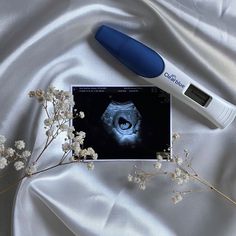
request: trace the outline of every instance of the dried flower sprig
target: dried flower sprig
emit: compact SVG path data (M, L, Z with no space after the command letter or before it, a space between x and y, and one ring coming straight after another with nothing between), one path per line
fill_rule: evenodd
M17 171L18 171L24 168L27 162L29 157L31 156L31 152L27 150L25 150L25 145L24 141L21 140L15 141L15 143L14 147L10 147L6 146L6 142L7 140L4 135L0 135L0 169L2 169L6 168L9 164L14 163L14 166Z
M0 190L0 193L5 192L14 186L26 177L38 174L60 166L75 163L79 163L83 162L87 164L87 168L90 170L94 170L94 163L91 161L97 159L98 155L92 147L85 148L83 147L86 134L84 131L76 132L74 127L69 123L74 119L84 119L85 115L83 111L80 111L72 110L74 103L73 97L71 93L63 90L58 90L54 87L49 87L46 91L39 89L29 92L29 97L37 100L45 112L44 126L46 137L46 141L42 150L32 162L28 159L31 157L31 152L25 149L26 145L23 140L19 140L15 141L14 147L10 147L6 146L6 137L0 134L0 169L4 169L13 162L15 170L19 171L24 169L23 175L20 179L9 186L6 189ZM38 163L47 149L48 149L51 144L59 135L64 135L64 141L61 145L62 155L60 161L44 169L38 170Z
M214 192L231 203L236 207L236 201L231 198L210 183L199 175L193 167L191 158L190 153L187 149L184 149L183 153L181 156L173 154L172 152L168 152L164 151L163 153L157 153L157 161L153 165L156 171L149 172L145 171L134 166L132 173L128 175L128 181L133 183L138 184L139 189L144 190L146 189L146 185L151 178L156 177L162 175L168 176L176 185L182 185L181 189L184 187L188 187L190 183L198 183L199 188L197 190L193 189L184 190L173 190L172 203L176 204L182 201L186 195L198 192L208 191L212 191ZM172 137L172 148L174 143L174 142L180 138L179 134L175 133ZM168 160L164 163L167 165L164 169L162 163L163 159Z

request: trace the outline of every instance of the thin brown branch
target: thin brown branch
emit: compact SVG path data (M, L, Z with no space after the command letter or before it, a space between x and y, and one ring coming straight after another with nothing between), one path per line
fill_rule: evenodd
M236 201L231 198L218 189L206 180L197 175L192 175L190 176L206 186L211 190L214 191L220 196L230 202L236 206Z

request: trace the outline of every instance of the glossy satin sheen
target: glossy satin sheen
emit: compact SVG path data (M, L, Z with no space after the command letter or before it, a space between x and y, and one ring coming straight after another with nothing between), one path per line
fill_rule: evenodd
M41 1L31 0L1 0L0 9L0 83L0 133L9 136L10 140L23 138L29 143L35 157L44 143L44 129L40 124L43 120L42 112L37 104L27 98L27 91L38 88L45 88L50 84L66 90L70 89L71 84L92 85L136 85L146 83L122 65L99 45L93 37L98 27L104 24L109 25L143 42L163 55L181 69L211 90L236 105L236 28L236 1L164 0L155 1L147 0L76 0ZM23 181L18 190L13 209L12 204L13 191L0 197L1 204L0 235L27 236L149 236L197 236L201 235L228 236L236 235L236 211L232 206L211 193L196 193L188 197L178 205L174 206L170 201L174 185L164 177L153 179L145 191L140 191L126 180L134 162L104 162L96 164L93 172L87 170L85 166L74 165L58 168ZM203 176L213 182L222 190L236 198L235 169L236 142L235 138L236 128L235 122L224 131L214 129L208 121L180 102L173 99L172 127L175 132L179 132L182 138L177 144L176 151L180 152L187 147L193 157L193 165ZM39 164L39 168L46 167L61 157L60 149L62 140L58 139ZM152 163L136 163L139 167L152 168ZM14 175L9 175L6 181L14 181Z

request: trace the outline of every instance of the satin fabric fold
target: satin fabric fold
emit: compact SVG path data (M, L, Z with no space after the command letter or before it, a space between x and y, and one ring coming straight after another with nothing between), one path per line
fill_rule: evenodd
M100 24L107 24L116 28L143 42L162 54L193 78L211 90L236 105L236 72L235 61L236 57L235 2L231 1L143 0L86 0L35 1L21 0L2 0L0 6L0 37L1 41L0 52L0 108L0 132L11 139L25 139L33 151L32 161L43 146L44 141L43 114L38 105L27 98L28 91L38 88L45 88L50 84L68 91L72 84L83 85L147 85L145 81L135 75L109 55L94 39L94 33ZM179 236L220 235L231 236L236 234L236 215L234 207L210 192L193 194L176 206L171 203L171 196L174 185L165 178L159 178L152 180L145 191L140 191L126 180L134 164L147 169L152 169L152 162L135 162L96 162L94 172L87 171L86 166L72 165L55 169L24 180L18 189L14 204L12 218L12 229L10 234L11 223L9 217L4 219L4 213L12 210L8 203L2 207L0 235L29 236L35 235L54 236L76 235L81 236ZM185 148L190 149L194 165L204 177L215 183L221 190L236 198L235 180L236 126L235 122L226 130L219 130L212 126L210 122L182 103L173 98L172 109L172 130L181 134L181 140L177 143L176 151L181 152ZM61 156L60 145L62 140L58 138L39 163L39 168L44 168L56 162ZM9 199L14 194L10 192ZM5 202L7 197L1 197Z

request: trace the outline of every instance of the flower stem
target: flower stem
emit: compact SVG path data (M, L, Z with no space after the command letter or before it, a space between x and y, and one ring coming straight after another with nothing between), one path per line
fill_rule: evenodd
M14 187L23 180L26 176L25 174L24 176L19 179L15 182L10 185L6 188L0 191L0 195L8 191Z
M191 175L191 177L195 179L209 188L214 191L220 196L222 197L236 206L236 201L235 201L231 198L219 190L214 186L206 180L202 178L197 175Z
M61 162L55 165L44 169L31 174L32 175L25 174L19 179L15 182L10 185L6 188L0 191L0 195L8 191L14 187L22 181L25 177L29 177L40 173L45 172L49 170L53 169L59 166L71 164L79 161L72 161L70 162L61 163Z
M55 165L44 169L31 174L31 176L34 175L47 171L55 168L59 166L71 164L76 162L78 161L70 161L72 162L67 162L63 163L59 162L59 163Z
M48 143L48 139L43 149L40 153L37 158L34 162L35 163L38 161L48 147L52 142L54 139L53 137Z

